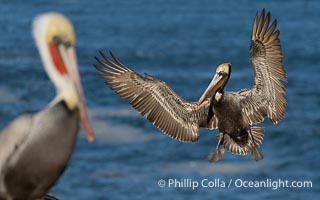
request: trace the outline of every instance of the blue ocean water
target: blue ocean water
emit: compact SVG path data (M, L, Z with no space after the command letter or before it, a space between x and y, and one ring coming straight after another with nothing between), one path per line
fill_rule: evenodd
M38 14L49 11L63 12L74 24L77 38L76 44L79 66L91 121L97 139L92 145L87 142L82 131L79 135L74 154L66 171L51 192L61 199L99 200L110 199L214 199L255 199L259 198L268 199L313 199L320 195L319 157L320 135L318 126L320 122L320 84L318 84L320 68L320 25L320 2L315 0L295 1L234 1L228 0L172 1L148 0L124 1L90 1L80 0L48 1L36 0L32 1L2 0L0 6L0 127L2 128L22 112L38 110L46 106L55 94L54 87L45 74L31 34L32 19ZM128 105L128 102L121 99L96 76L97 71L91 66L99 50L106 51L111 50L129 67L140 73L146 72L166 82L175 92L188 101L197 101L212 77L217 65L223 62L232 62L233 72L225 90L233 91L251 87L253 83L253 71L249 61L249 49L252 23L255 13L263 8L272 12L272 19L277 19L284 59L284 65L288 76L287 91L288 105L286 115L280 123L275 126L267 120L262 123L265 127L265 137L261 149L265 157L262 161L256 162L249 156L235 156L227 152L222 160L216 163L208 163L205 158L214 148L216 144L215 137L216 131L201 130L201 137L197 143L181 143L168 137L155 128ZM239 186L239 180L248 181L279 181L312 181L312 187L267 187L263 188ZM221 182L211 187L200 186L193 189L188 185L181 186L183 181L200 182L207 179ZM161 178L166 182L166 187L159 187L158 183ZM176 180L176 185L168 185L171 180ZM223 180L227 184L223 188Z

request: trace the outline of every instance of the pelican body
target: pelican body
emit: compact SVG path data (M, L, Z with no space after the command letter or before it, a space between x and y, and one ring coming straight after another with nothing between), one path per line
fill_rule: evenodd
M44 109L36 113L26 113L19 116L0 132L0 200L23 200L46 199L53 199L55 198L45 194L56 182L65 169L73 151L79 126L81 120L89 140L93 140L93 137L87 117L80 79L77 68L76 59L74 51L74 33L71 23L62 15L55 13L49 13L38 16L34 21L33 26L33 34L40 54L47 73L57 89L57 95L51 103Z
M217 136L218 143L215 151L211 153L208 157L208 161L216 161L220 159L224 153L224 149L226 149L236 154L244 155L252 152L252 156L256 161L263 159L263 156L259 150L258 146L262 143L263 137L263 127L257 126L251 126L246 120L245 116L243 115L242 104L243 99L239 93L233 92L221 92L216 93L211 100L211 111L215 116L218 120L217 126L220 132ZM220 148L219 149L220 144L224 144L224 148Z
M284 115L286 108L285 89L283 82L287 82L282 60L282 56L279 36L279 30L276 30L277 23L276 19L270 26L269 24L271 16L270 11L266 16L264 8L261 15L257 13L254 19L252 31L250 51L250 59L255 74L254 85L252 89L246 89L236 92L225 92L224 88L230 78L231 72L231 63L224 63L218 66L214 75L208 87L196 103L191 103L184 100L177 95L163 82L147 74L141 75L128 68L123 64L110 52L112 59L110 59L101 52L100 53L105 61L95 57L100 66L94 65L98 71L104 73L97 76L107 81L106 82L119 96L125 99L131 99L130 103L140 114L144 116L158 128L172 138L185 142L196 142L200 136L199 129L201 127L211 129L219 129L220 133L217 136L218 143L214 151L208 156L208 160L212 162L220 160L226 150L236 154L245 155L250 153L256 161L263 159L263 156L259 149L263 139L263 135L264 127L254 125L261 122L267 117L275 124L279 122Z

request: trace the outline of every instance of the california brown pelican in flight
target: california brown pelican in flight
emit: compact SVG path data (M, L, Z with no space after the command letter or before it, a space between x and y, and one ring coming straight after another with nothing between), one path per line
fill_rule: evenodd
M218 128L220 132L217 136L218 143L214 151L209 155L208 160L212 162L220 159L223 155L225 149L235 154L239 154L244 155L250 153L256 161L263 159L263 155L259 152L259 146L262 142L263 138L263 127L254 125L263 121L264 117L268 117L274 124L278 123L284 115L286 108L285 88L282 82L286 82L286 77L282 62L282 56L279 37L279 30L276 30L277 23L276 19L269 27L270 17L270 13L265 14L264 8L259 18L258 12L255 16L252 31L250 51L250 58L255 74L254 85L252 89L246 89L236 92L224 92L224 88L228 81L231 73L231 64L225 63L218 66L210 84L197 103L190 103L184 100L177 95L163 82L147 74L141 75L133 71L125 66L110 52L113 61L100 52L105 61L95 58L104 68L95 65L96 69L105 74L99 76L106 81L119 96L126 99L131 99L130 103L141 115L145 115L148 120L169 136L184 142L194 142L198 140L199 136L199 127L214 129Z
M49 13L38 16L33 23L33 35L37 45L43 64L48 75L55 86L57 94L51 103L44 109L36 113L27 113L19 116L0 132L0 200L32 200L40 198L53 186L63 172L71 156L79 127L79 121L81 120L89 142L94 138L88 121L79 73L77 67L77 62L74 48L75 42L75 37L72 25L63 15L55 13ZM53 199L53 197L46 196L41 199Z

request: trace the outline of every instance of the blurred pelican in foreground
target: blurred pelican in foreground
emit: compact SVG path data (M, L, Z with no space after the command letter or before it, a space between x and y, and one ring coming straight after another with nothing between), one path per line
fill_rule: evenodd
M99 76L106 81L119 96L126 99L131 99L130 103L141 115L145 115L148 120L165 133L171 137L184 142L194 142L198 140L199 136L199 127L214 129L218 128L220 132L217 136L218 143L214 151L209 155L208 160L212 162L218 160L223 156L225 149L233 153L244 155L250 153L255 160L260 160L264 158L259 149L259 145L263 142L263 127L253 125L262 122L266 116L275 124L284 116L286 108L285 88L283 82L287 81L282 62L282 56L279 37L279 30L276 30L277 22L276 20L269 26L271 16L270 13L265 14L264 8L259 18L258 12L255 16L252 31L250 51L250 58L255 74L254 85L252 89L246 89L236 92L224 92L224 88L228 81L231 74L231 64L225 63L218 66L210 84L197 103L190 103L184 100L177 95L163 82L147 74L141 75L133 71L125 66L110 52L113 61L100 52L105 61L95 58L104 68L95 65L96 69L105 74Z
M36 17L33 23L33 35L37 45L43 64L48 75L55 86L57 95L49 105L45 109L35 113L27 113L19 116L0 132L0 200L31 200L39 198L46 199L54 199L49 196L43 197L48 190L54 185L64 170L72 154L79 127L79 121L81 121L89 142L93 140L93 135L88 120L79 73L77 67L77 61L74 48L75 42L75 37L72 25L63 15L55 13L48 13Z

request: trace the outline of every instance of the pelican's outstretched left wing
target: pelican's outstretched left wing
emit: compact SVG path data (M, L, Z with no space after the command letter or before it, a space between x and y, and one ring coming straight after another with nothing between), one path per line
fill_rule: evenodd
M184 100L177 95L168 87L166 83L155 78L147 74L143 75L143 76L131 70L125 66L110 52L111 55L114 61L112 61L101 52L100 51L101 56L105 59L105 63L96 57L96 59L104 68L94 65L100 72L104 73L104 75L99 74L99 77L106 80L106 84L110 85L115 92L121 97L125 99L131 99L130 104L143 116L144 116L158 128L169 136L178 140L186 142L194 142L198 140L199 134L199 127L210 128L212 129L217 128L217 119L210 110L210 99L208 99L200 106L198 106L194 103L190 103Z

